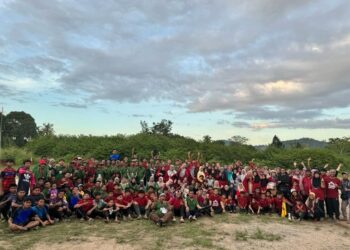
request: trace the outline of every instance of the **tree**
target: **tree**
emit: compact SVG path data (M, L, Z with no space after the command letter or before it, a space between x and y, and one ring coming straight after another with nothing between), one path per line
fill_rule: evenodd
M237 144L241 144L242 145L247 143L248 142L248 138L247 138L243 136L235 135L237 136L233 136L228 140L230 141Z
M330 138L328 144L328 148L332 149L333 150L337 151L337 153L342 154L345 152L350 152L350 137L345 137L341 138Z
M272 146L276 147L277 148L284 148L284 145L283 144L277 136L275 135L273 138L272 142Z
M54 125L50 123L43 123L43 125L38 127L38 135L41 136L53 136L55 133L53 125L54 127Z
M204 135L206 136L203 136L203 142L206 144L208 144L212 142L212 138L208 135Z
M144 133L148 134L150 133L150 129L146 121L140 121L141 129L141 133Z
M37 126L34 119L31 115L26 113L22 111L22 112L13 111L6 115L4 127L4 136L9 138L13 140L17 146L24 146L29 140L37 135Z
M159 134L167 136L171 134L172 126L172 121L164 119L157 123L153 123L153 125L151 129L151 132L154 134Z

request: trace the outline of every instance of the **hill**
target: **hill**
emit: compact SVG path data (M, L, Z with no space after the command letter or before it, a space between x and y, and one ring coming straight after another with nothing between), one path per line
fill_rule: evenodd
M303 148L312 148L314 149L325 148L327 144L328 143L324 141L320 141L312 138L302 138L298 139L290 140L282 141L282 142L286 149L287 148L292 148L299 147L301 146ZM255 148L259 150L264 150L269 145L256 145Z

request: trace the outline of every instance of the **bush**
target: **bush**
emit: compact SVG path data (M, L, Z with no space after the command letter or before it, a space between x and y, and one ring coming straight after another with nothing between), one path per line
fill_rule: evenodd
M11 159L15 160L16 164L17 165L21 165L24 160L27 159L31 159L33 156L34 155L30 152L22 148L14 147L9 147L1 150L1 160L2 162L7 159Z

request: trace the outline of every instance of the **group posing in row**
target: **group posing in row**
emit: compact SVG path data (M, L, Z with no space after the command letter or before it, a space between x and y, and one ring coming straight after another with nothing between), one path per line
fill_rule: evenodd
M75 216L80 219L90 221L99 218L108 223L136 219L149 219L160 226L176 220L182 223L186 220L195 221L198 217L224 213L276 214L291 220L313 220L318 221L327 218L335 220L348 220L350 216L350 183L347 172L342 172L340 180L337 175L341 168L341 164L335 169L329 169L328 165L311 168L310 158L306 167L304 163L296 164L288 170L282 167L272 168L258 166L252 161L245 165L238 161L229 165L202 163L198 160L193 160L190 153L187 160L165 161L154 157L140 161L134 158L130 161L126 158L122 159L117 151L113 150L108 160L83 159L77 156L67 165L64 160L56 161L43 156L35 166L31 160L25 160L18 169L14 169L15 160L7 159L0 175L0 206L1 216L8 221L10 229L14 231L23 231L40 226L45 226Z

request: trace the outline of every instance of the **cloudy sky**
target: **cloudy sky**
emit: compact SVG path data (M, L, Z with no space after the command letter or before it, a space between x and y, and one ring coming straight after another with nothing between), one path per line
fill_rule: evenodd
M207 134L216 139L227 139L234 135L247 136L251 144L262 144L270 142L275 133L283 140L304 137L312 137L318 139L349 135L350 115L350 2L337 0L296 0L292 1L262 0L239 1L229 0L138 1L128 0L81 1L55 0L0 0L0 105L4 106L5 112L21 110L32 114L38 124L52 122L57 133L68 134L131 134L140 131L139 120L151 122L170 118L174 123L174 132L198 139Z

